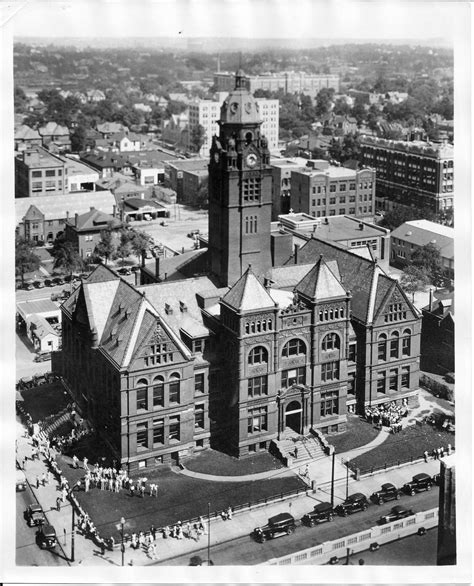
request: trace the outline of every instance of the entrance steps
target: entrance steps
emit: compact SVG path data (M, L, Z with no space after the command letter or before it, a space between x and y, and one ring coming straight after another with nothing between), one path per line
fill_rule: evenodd
M278 456L285 462L287 466L295 464L305 464L317 459L325 457L325 455L318 439L311 434L304 436L298 434L293 430L286 427L284 431L281 435L279 440L273 440L273 444Z

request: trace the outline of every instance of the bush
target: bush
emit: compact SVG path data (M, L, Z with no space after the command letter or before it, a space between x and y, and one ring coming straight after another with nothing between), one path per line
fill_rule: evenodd
M440 382L430 377L423 373L420 378L420 384L429 391L433 394L438 396L449 401L454 401L454 390L447 385Z

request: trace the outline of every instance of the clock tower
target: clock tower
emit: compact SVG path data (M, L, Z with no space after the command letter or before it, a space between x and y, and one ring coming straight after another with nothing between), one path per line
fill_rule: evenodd
M271 267L270 237L272 177L270 165L270 154L266 138L260 134L261 119L256 101L246 87L243 71L236 72L236 85L222 105L219 126L219 136L214 136L210 152L209 175L209 242L210 270L217 278L222 286L232 286L252 264L253 274L263 277Z

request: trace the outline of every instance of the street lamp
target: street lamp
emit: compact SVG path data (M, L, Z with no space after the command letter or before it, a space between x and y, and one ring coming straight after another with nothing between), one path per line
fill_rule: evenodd
M75 508L72 499L70 499L72 512L72 517L71 540L71 552L70 561L73 562L75 561ZM81 480L77 481L68 492L68 498L70 498L73 491L77 487L81 485Z
M124 517L121 517L120 521L121 531L121 552L122 558L121 565L124 566L124 555L125 551L124 538L124 529L125 521Z

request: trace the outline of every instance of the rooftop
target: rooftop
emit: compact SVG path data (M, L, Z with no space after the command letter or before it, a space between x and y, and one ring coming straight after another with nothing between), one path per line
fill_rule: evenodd
M206 159L190 159L182 160L168 161L169 165L179 170L187 171L191 171L208 170L208 166L209 162L207 158Z
M389 149L402 151L416 153L437 158L454 158L454 147L450 144L442 144L442 145L421 141L399 141L380 138L364 135L361 140L361 144L365 144L374 146L378 146Z
M352 239L371 238L388 235L389 231L384 228L368 222L349 216L338 216L328 217L323 221L303 213L279 215L279 221L284 227L295 230L303 234L309 235L314 234L319 238L336 241L340 241Z
M30 168L62 167L64 166L64 162L42 147L38 146L21 153L22 154L17 155L17 159L21 161Z
M415 221L406 222L391 232L391 238L397 238L406 242L420 246L424 246L428 244L434 244L439 248L442 257L450 259L454 258L454 228L449 227L425 220L417 220Z

